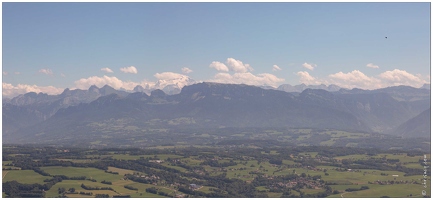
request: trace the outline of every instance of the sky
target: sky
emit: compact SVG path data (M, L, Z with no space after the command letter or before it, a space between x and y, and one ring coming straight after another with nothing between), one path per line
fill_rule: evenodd
M136 86L157 87L159 82L179 83L184 86L186 79L227 83L240 83L278 87L282 84L297 85L303 83L309 85L334 84L347 88L373 89L399 85L418 87L430 82L431 30L430 2L420 3L280 3L2 3L2 95L9 98L28 92L40 92L59 95L65 88L76 89L88 89L92 84L101 87L106 84L118 89L132 90Z

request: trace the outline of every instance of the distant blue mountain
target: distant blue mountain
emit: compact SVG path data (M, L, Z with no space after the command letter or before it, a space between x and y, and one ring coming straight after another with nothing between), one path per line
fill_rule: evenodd
M346 90L342 89L332 92L321 89L305 89L300 93L291 93L241 84L199 83L183 87L180 93L171 96L160 90L154 90L149 95L138 91L142 89L136 86L137 92L131 93L116 90L108 86L101 88L93 86L87 90L65 90L61 95L49 95L30 93L12 99L10 103L3 103L3 141L20 143L25 142L62 142L67 143L70 137L97 137L104 133L116 134L116 138L126 133L141 134L143 129L163 129L237 127L259 127L263 128L270 127L305 128L332 129L368 132L389 132L430 107L430 97L424 94L429 90L402 86L393 87L376 90Z

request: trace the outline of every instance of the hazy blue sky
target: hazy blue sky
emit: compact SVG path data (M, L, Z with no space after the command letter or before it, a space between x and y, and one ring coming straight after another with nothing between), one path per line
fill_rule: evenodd
M3 3L3 38L3 77L3 96L31 91L58 92L66 88L84 88L91 84L108 84L129 89L135 84L151 85L160 80L188 77L197 81L212 81L276 86L287 83L294 85L302 83L311 84L338 84L344 87L357 87L367 89L403 84L418 87L430 81L430 3ZM134 66L135 70L124 72L119 69Z

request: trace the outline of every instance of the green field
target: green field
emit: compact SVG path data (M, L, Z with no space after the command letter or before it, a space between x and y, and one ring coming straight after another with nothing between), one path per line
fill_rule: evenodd
M104 172L104 171L99 169L93 168L86 168L70 167L66 167L54 166L52 167L41 167L41 169L48 173L52 175L65 175L69 177L84 176L86 176L86 178L90 178L95 179L99 182L103 181L104 180L113 182L119 180L123 177L120 175L116 175Z
M2 182L12 181L14 180L21 183L29 183L27 184L34 183L38 183L43 184L45 179L49 179L50 177L43 176L37 173L32 170L9 170L7 171L3 170L2 173L4 177L3 176ZM7 174L5 173L6 171L7 173Z
M156 194L149 193L143 192L141 193L136 193L130 194L131 196L131 198L167 198L167 197Z
M419 169L424 167L419 163L406 163L408 164L403 164L403 166L408 168Z
M108 171L114 172L118 172L120 176L121 174L122 176L126 174L132 174L135 172L132 170L123 169L119 168L113 167L108 167Z
M2 166L4 166L8 164L11 164L13 162L11 161L2 161Z
M325 191L324 189L302 189L300 190L306 194L314 194Z
M267 193L269 198L280 198L282 194L283 193L269 192Z
M60 188L64 188L67 190L70 188L75 188L77 192L91 192L95 195L96 194L109 194L110 196L117 195L129 195L139 197L164 197L159 195L156 196L145 191L146 188L154 187L159 188L159 191L163 191L169 193L173 191L168 189L167 189L162 186L156 186L148 184L137 183L132 181L126 180L122 180L116 181L111 185L104 184L97 182L93 182L86 180L65 180L54 185L46 194L46 197L59 197L58 190ZM86 190L81 188L81 184L85 184L86 186L97 187L110 187L114 189L114 191L108 190ZM129 185L139 189L138 191L131 190L124 188L125 185ZM77 195L83 197L90 197L85 195ZM72 196L78 196L75 194L71 194ZM142 196L141 196L137 193L142 193Z
M342 180L345 182L349 182L353 184L368 184L369 181L373 182L377 180L385 181L390 180L403 180L407 180L418 179L422 177L420 176L404 176L404 172L392 171L369 170L361 170L361 172L341 172L334 170L328 170L328 172L329 176L324 176L322 171L321 176L323 180L331 182L335 182L337 183L342 182ZM389 174L388 176L384 176L380 175L382 173ZM398 177L394 177L391 175L399 175ZM365 176L364 172L366 172ZM311 175L314 173L310 173Z
M372 156L372 158L381 158L386 157L386 159L399 159L401 163L410 162L418 162L418 161L423 159L423 156L407 156L407 154L405 153L400 154L402 155L385 154L379 154L375 156ZM428 155L428 158L430 158L430 155Z
M399 197L402 198L406 197L410 197L410 194L412 194L411 198L412 197L422 197L421 191L424 189L421 185L415 185L411 184L411 185L402 184L398 185L369 185L370 189L365 190L361 191L350 192L343 195L343 197L348 198L355 198L353 197L361 198L376 197L387 196L395 198ZM428 189L426 193L431 194L429 189Z

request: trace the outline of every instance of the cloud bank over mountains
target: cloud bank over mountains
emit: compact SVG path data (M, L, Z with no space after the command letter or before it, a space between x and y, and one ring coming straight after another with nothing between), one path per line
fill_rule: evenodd
M48 95L53 95L60 94L64 90L63 88L59 88L52 86L39 86L35 85L19 84L15 86L11 84L7 83L2 83L2 92L3 98L6 97L11 98L17 96L17 95L26 93L30 92L41 93L39 92L50 94Z
M341 72L330 74L325 78L319 78L311 76L307 71L301 71L297 73L301 84L302 83L309 85L316 85L323 84L327 85L334 84L344 88L352 89L353 88L367 89L369 90L388 87L392 86L405 85L415 87L420 87L424 84L430 83L430 76L424 77L420 75L414 75L409 73L404 70L395 69L391 71L386 71L376 76L368 76L358 70L354 70L350 72L345 73Z
M87 89L93 85L100 87L108 85L116 89L122 89L132 91L138 85L148 90L161 89L168 87L174 87L178 92L183 86L201 82L216 82L221 83L244 84L259 86L270 86L276 88L280 85L285 83L286 79L282 78L281 69L278 65L274 65L268 70L278 74L278 76L270 73L254 73L254 68L248 64L233 58L227 58L224 63L219 61L214 61L210 63L208 67L217 71L213 77L206 80L196 81L188 75L195 71L187 67L180 68L183 74L172 72L165 72L157 73L153 75L156 81L149 81L144 79L140 82L128 81L122 80L115 76L113 71L109 68L101 68L101 72L113 74L113 76L91 76L74 81L74 85L69 88L74 89ZM359 70L344 72L331 73L324 77L318 77L314 76L314 69L318 65L306 62L297 66L300 68L305 68L311 71L299 71L295 74L298 78L300 84L313 85L318 85L322 84L329 85L333 84L348 89L357 88L370 90L392 86L405 85L419 88L424 84L430 83L430 75L424 76L417 74L412 74L404 70L397 69L383 72L377 75L368 76ZM22 84L15 85L8 83L2 83L3 92L2 93L3 97L11 98L21 94L31 92L52 94L59 94L66 88L60 88L53 86L42 86ZM127 74L138 74L138 70L133 66L120 68L120 71ZM52 69L40 69L38 73L49 75L53 74ZM370 62L366 67L371 68L378 69L379 67Z
M226 63L227 65L218 61L213 61L208 67L213 68L219 71L213 78L206 81L211 82L239 84L256 85L261 86L263 85L277 87L286 80L278 77L272 74L266 73L262 73L255 75L251 72L255 70L248 64L244 64L242 61L231 58L227 58ZM273 65L273 70L271 71L282 70L277 65Z

